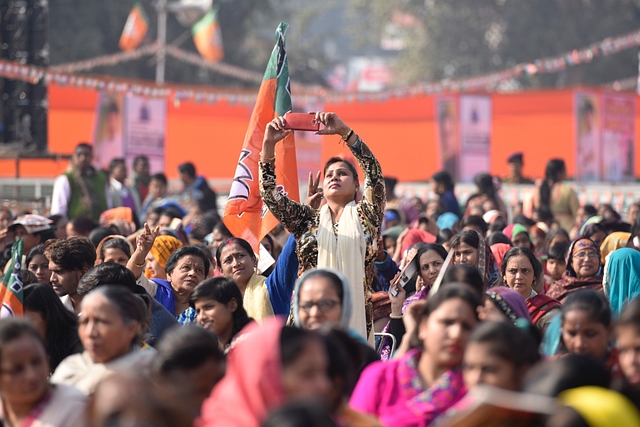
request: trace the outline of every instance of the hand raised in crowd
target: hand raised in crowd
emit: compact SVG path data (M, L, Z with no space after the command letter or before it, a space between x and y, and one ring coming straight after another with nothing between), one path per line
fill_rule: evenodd
M157 236L160 230L160 226L156 226L153 231L146 222L143 229L141 234L137 236L136 241L136 251L141 251L146 255L150 251Z
M281 116L274 119L267 124L264 135L263 141L263 145L274 146L280 141L285 138L288 134L292 132L291 130L286 130L285 127L286 122L283 116Z
M309 172L308 184L307 197L307 204L313 208L318 209L320 208L323 196L322 188L320 185L321 173L322 172L318 171L315 178L313 177L313 173Z
M351 130L335 113L329 112L315 112L316 120L323 124L325 126L320 130L315 132L315 134L320 135L338 135L343 136L347 134Z

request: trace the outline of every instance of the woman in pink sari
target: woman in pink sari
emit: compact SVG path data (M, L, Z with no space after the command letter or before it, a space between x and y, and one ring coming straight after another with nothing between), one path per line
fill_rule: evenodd
M201 418L196 420L196 427L259 427L270 411L286 403L296 399L325 398L330 386L327 373L328 361L325 344L320 337L313 332L299 328L284 327L284 321L276 316L267 319L260 325L255 323L247 327L242 337L236 341L229 352L226 375L214 388L209 398L204 401L201 413Z
M428 426L439 416L461 399L466 392L462 378L460 367L465 346L471 331L475 327L477 320L478 297L469 289L462 285L453 284L441 289L420 308L415 331L408 332L412 337L412 349L403 356L388 362L378 362L371 365L363 372L351 398L350 405L353 409L376 416L384 425L398 427L409 427Z

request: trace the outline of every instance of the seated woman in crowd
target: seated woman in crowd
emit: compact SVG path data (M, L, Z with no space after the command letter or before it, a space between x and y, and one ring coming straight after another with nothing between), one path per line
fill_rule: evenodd
M351 398L350 405L356 410L376 416L384 425L405 426L430 425L433 421L461 399L466 392L463 382L461 367L464 350L470 334L477 322L477 309L480 303L476 295L466 287L460 285L452 284L441 289L422 306L414 330L407 331L412 338L413 348L401 358L372 364L363 373Z
M514 247L524 247L531 250L535 252L532 243L528 229L524 225L518 224L511 224L506 227L503 232L512 242Z
M598 247L600 247L606 238L608 236L609 232L605 226L598 221L601 221L601 217L593 217L587 221L587 222L581 229L581 233L579 237L587 238L593 240Z
M490 321L481 323L475 328L470 337L465 350L463 362L463 373L465 385L468 389L484 384L512 391L519 391L522 387L522 382L529 369L541 359L538 349L540 342L540 335L537 331L526 326L528 322L520 327L507 322L494 322Z
M510 288L503 286L497 286L487 291L482 310L479 313L479 319L483 321L500 321L504 322L517 323L518 319L523 319L531 323L531 318L525 300L521 294Z
M516 247L508 251L503 262L501 274L501 285L506 286L516 291L525 299L532 322L544 333L552 319L559 313L560 307L560 303L544 294L538 294L534 289L534 285L542 281L542 265L530 249L520 247Z
M381 332L393 334L399 342L405 332L403 317L407 307L415 301L426 299L436 279L447 256L446 250L440 244L424 244L418 251L412 261L418 273L416 284L416 292L413 296L406 297L407 293L402 287L397 287L397 294L394 295L394 291L388 294L391 301L391 313L389 322ZM391 344L386 338L380 347L381 359L386 360L391 357Z
M640 296L640 252L631 248L623 248L611 253L605 269L605 273L603 281L604 291L608 298L614 317L619 316L626 304L631 301Z
M198 416L203 402L210 395L213 388L223 377L225 372L225 356L218 346L217 338L209 331L194 325L174 328L164 335L157 347L157 355L153 361L152 376L153 380L158 382L158 386L170 401L179 401L193 421Z
M548 290L551 285L556 281L561 280L566 270L566 260L569 244L565 243L557 243L549 248L547 254L547 258L544 264L545 266L545 289Z
M126 266L134 275L138 279L138 284L146 289L148 293L165 307L169 311L174 315L175 309L175 300L171 285L167 280L165 268L168 260L174 252L183 246L180 240L172 236L159 236L159 226L152 230L146 223L143 230L136 238L136 247Z
M637 298L632 300L625 306L616 322L616 339L618 344L619 358L619 363L622 373L629 384L634 388L636 392L640 392L640 299Z
M104 238L99 244L96 249L96 265L107 262L113 262L122 265L126 267L132 253L132 246L125 237L117 235L112 235Z
M320 336L313 331L283 326L283 321L276 317L270 317L261 324L255 323L249 326L243 339L236 342L228 358L226 375L214 388L209 398L204 401L200 417L195 424L199 427L259 427L266 418L269 412L288 402L315 399L326 401L330 385L327 372L328 360L325 344Z
M75 388L62 384L51 384L48 379L50 371L47 354L40 334L28 321L13 318L0 320L0 393L2 397L0 404L0 424L5 426L60 427L83 427L87 425L85 413L88 398Z
M45 345L51 373L55 370L62 360L69 356L83 351L83 347L78 335L78 323L75 315L66 309L53 289L49 284L38 283L26 286L23 291L24 316L31 321L38 331Z
M230 238L219 245L216 256L219 271L226 277L235 280L243 297L243 305L249 316L259 322L270 315L288 315L290 311L290 301L298 271L298 264L295 249L295 242L294 238L289 238L271 274L267 277L262 276L257 270L257 258L251 246L246 240L238 238Z
M44 255L44 244L36 245L31 251L29 251L25 261L25 264L28 270L34 273L39 283L49 284L51 273L49 269L49 262Z
M569 245L572 241L570 237L568 232L563 229L559 227L551 229L547 234L545 241L547 247L549 248L557 244L562 243Z
M122 286L98 286L82 299L78 330L85 352L70 356L61 362L51 378L54 383L71 385L88 395L93 393L98 383L111 372L126 369L145 369L155 355L155 350L141 350L141 340L144 332L140 326L148 323L144 301Z
M345 274L352 289L353 303L351 327L373 344L373 313L371 299L372 284L374 277L374 263L377 256L377 245L383 219L385 203L385 188L380 164L366 145L335 113L316 112L315 119L325 127L316 133L324 135L340 135L358 161L364 174L364 188L362 200L357 201L360 186L357 169L349 162L337 157L331 158L324 166L323 197L327 203L319 209L293 201L277 187L275 159L275 145L292 131L285 130L285 117L278 117L269 123L265 131L259 167L261 197L270 211L296 238L298 257L303 271L313 268L333 268Z
M193 246L183 246L174 252L167 261L166 268L167 281L171 284L171 291L168 295L170 312L174 314L179 323L183 325L195 322L195 310L190 305L190 295L198 284L204 280L210 267L209 260L202 250Z
M358 374L369 364L380 359L375 352L358 332L348 327L352 308L352 300L351 289L345 276L336 270L328 269L310 269L297 280L294 296L294 303L293 314L295 325L304 329L316 330L325 327L339 328L348 333L351 338L357 345L359 349L360 359L358 369Z
M218 277L206 280L197 285L190 297L190 304L195 310L198 324L213 333L217 338L220 349L227 353L234 340L246 325L250 324L253 320L248 316L243 304L243 298L235 281L224 277Z
M605 368L610 372L613 378L620 377L621 373L618 361L618 352L616 348L611 346L613 335L613 322L611 310L607 300L601 292L586 289L576 292L566 298L562 311L560 352L573 354L590 356L604 364Z
M602 270L600 249L598 245L588 238L577 238L570 246L568 252L565 272L562 279L552 284L547 293L548 296L561 302L571 293L583 289L591 289L602 291Z
M174 315L164 308L161 303L149 296L147 292L143 287L136 284L136 280L132 272L124 266L114 263L103 263L92 268L83 275L78 285L78 291L79 295L86 295L98 286L113 285L123 286L135 294L140 295L144 300L150 310L148 329L145 327L144 342L151 346L169 329L179 324Z
M499 278L499 271L494 257L489 246L486 243L483 237L476 231L472 230L467 230L455 236L451 243L451 247L454 251L454 256L453 260L454 264L458 264L469 265L477 268L483 278L485 288L493 287Z

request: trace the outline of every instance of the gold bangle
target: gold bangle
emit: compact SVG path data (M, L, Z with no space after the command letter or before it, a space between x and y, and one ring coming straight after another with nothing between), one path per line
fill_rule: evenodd
M389 317L390 319L394 319L398 320L403 318L403 317L402 313L401 315L396 315L390 314Z
M270 158L265 158L260 152L260 161L264 163L266 163L270 162L275 161L275 154L274 156Z
M143 268L145 264L145 262L144 262L141 264L136 264L136 263L132 261L135 267L139 268Z

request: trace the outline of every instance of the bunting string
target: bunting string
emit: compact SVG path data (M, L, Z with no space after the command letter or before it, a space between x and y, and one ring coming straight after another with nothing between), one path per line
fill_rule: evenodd
M331 91L318 87L292 83L296 98L306 103L319 102L343 103L381 101L393 98L402 98L446 92L485 91L489 92L497 90L500 84L521 76L560 72L567 68L590 62L598 56L607 56L628 49L640 46L640 29L621 36L608 38L580 49L575 49L564 54L519 64L507 69L487 74L459 79L446 79L436 82L421 83L411 86L394 88L378 92L361 92L347 93ZM173 97L176 101L191 100L198 102L214 103L222 101L251 105L255 102L256 94L240 90L201 86L197 87L186 87L182 85L159 86L152 82L144 82L108 76L79 75L74 73L90 70L99 66L108 66L137 59L143 56L157 54L159 47L154 42L131 52L124 52L45 68L22 64L12 61L0 60L0 78L21 80L33 84L39 83L123 93L127 92L152 97ZM166 53L176 59L244 81L258 83L262 81L262 74L225 63L209 63L196 54L188 52L174 46L166 46ZM626 80L613 85L622 90L628 86Z
M142 46L135 50L127 52L121 52L114 54L105 55L85 60L50 66L48 71L62 73L75 73L83 71L88 71L101 66L113 66L121 63L139 59L145 56L157 54L159 47L158 43L156 42Z

